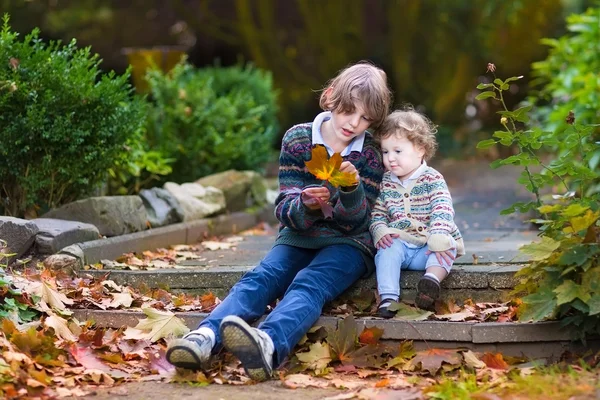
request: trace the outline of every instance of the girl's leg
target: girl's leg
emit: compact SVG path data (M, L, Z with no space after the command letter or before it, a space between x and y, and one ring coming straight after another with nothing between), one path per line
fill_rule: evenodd
M258 328L268 334L274 345L274 366L279 365L287 356L302 337L318 319L325 304L338 296L366 272L366 266L361 253L357 248L349 245L332 245L318 250L317 254L309 265L298 273L287 290L283 298Z
M200 323L199 328L208 327L215 333L215 345L221 342L219 335L219 327L224 317L232 315L237 316L247 322L251 322L259 318L265 313L267 305L281 297L299 271L307 266L317 254L317 250L307 249L285 245L278 245L273 247L257 267L247 273L234 285L225 299Z
M386 299L390 299L398 302L400 294L400 285L401 267L405 260L405 247L400 239L393 239L392 245L384 249L379 249L375 257L377 284L377 289L382 301Z
M436 301L440 295L441 287L440 283L447 277L452 267L452 263L449 264L443 260L442 264L433 253L427 254L428 250L426 246L419 250L418 254L413 260L411 264L411 269L426 270L425 275L419 281L417 287L417 293L415 303L418 307L423 309L432 310ZM453 256L456 257L456 246L451 251Z

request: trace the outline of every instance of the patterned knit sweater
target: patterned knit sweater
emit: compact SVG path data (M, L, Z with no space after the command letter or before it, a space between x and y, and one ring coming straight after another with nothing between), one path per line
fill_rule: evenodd
M462 236L454 221L454 211L451 196L443 176L435 168L427 167L420 176L405 188L391 178L391 172L385 172L381 186L381 190L371 216L370 230L375 244L386 234L398 234L400 239L415 245L427 245L431 251L445 251L452 247L452 238L457 242L457 255L464 255L465 251Z
M367 132L361 152L354 151L343 157L343 161L350 161L358 170L361 182L355 189L347 192L330 186L331 196L329 201L333 207L333 218L325 219L321 210L312 211L301 202L300 190L307 186L324 185L323 181L316 178L306 169L305 162L310 160L313 146L311 133L312 123L307 123L294 126L285 133L282 143L279 164L279 177L280 193L276 201L275 215L280 222L279 234L275 243L291 245L304 248L317 249L336 244L347 244L358 248L362 253L370 273L374 267L373 259L375 250L369 230L369 217L379 192L379 186L384 171L379 146L375 143L371 134Z

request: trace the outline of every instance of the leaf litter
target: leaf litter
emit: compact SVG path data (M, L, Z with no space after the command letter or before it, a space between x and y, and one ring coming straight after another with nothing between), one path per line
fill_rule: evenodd
M211 293L200 296L172 294L163 289L137 289L120 285L108 279L108 274L98 277L87 276L84 270L80 276L67 276L58 271L32 269L12 274L13 292L37 314L41 323L34 323L27 313L13 313L3 318L0 336L0 394L6 399L81 397L100 387L109 387L128 381L160 380L167 382L187 382L195 385L224 384L244 385L252 383L244 374L241 365L230 354L221 352L206 372L177 370L166 361L165 353L168 342L189 330L176 313L188 311L210 312L221 300ZM539 361L504 356L500 353L477 353L467 349L443 349L427 347L416 348L412 341L391 344L382 340L385 336L385 330L376 326L359 328L355 318L370 319L376 324L378 319L373 317L375 294L363 291L353 298L347 298L331 304L325 312L341 317L337 328L313 327L300 342L289 359L278 371L282 386L297 389L308 387L328 387L340 389L340 393L328 399L420 398L441 388L449 381L460 383L466 372L480 386L492 391L514 385L515 377L522 379L543 376ZM425 316L430 320L461 321L494 321L505 322L515 320L519 300L500 304L446 301L436 303L436 312ZM146 316L135 328L108 329L95 326L92 321L82 322L73 317L73 310L92 308L107 310L142 310ZM158 254L165 260L180 257L194 258L212 249L187 246L174 246L169 250L176 253L146 252L141 256L150 259ZM409 321L423 318L424 314L408 303L398 303L397 318ZM600 355L592 354L583 359L575 355L563 358L564 369L583 362L595 367L600 361ZM580 384L581 393L593 393L596 386ZM587 376L592 372L579 368L578 372ZM239 239L224 242L234 245ZM130 254L127 259L139 264ZM554 373L555 380L562 376Z

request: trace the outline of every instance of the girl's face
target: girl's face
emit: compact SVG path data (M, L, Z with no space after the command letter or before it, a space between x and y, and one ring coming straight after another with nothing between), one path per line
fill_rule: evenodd
M381 140L381 147L384 166L401 180L409 178L414 171L419 168L422 162L424 154L424 150L416 146L404 136L400 136L393 134L388 137Z
M332 127L336 138L343 143L348 143L357 136L361 134L368 129L372 121L364 111L363 103L357 100L355 103L355 107L354 111L349 113L336 111L332 111Z

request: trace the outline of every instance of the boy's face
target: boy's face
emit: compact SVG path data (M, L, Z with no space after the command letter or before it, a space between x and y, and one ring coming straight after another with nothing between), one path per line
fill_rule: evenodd
M348 143L357 136L361 134L368 129L372 121L365 112L362 102L355 100L355 108L353 112L346 112L332 111L332 124L336 138L344 143Z
M396 134L393 134L388 137L381 140L381 147L384 166L401 180L409 178L414 171L419 168L422 162L424 154L424 150L416 146L404 136L400 136Z

